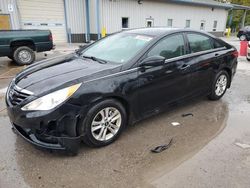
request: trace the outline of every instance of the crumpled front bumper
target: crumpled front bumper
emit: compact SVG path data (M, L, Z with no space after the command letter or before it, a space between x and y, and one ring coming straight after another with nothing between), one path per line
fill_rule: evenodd
M60 150L65 151L76 154L79 148L79 145L82 139L82 136L74 137L64 137L62 136L58 137L45 134L46 133L38 135L33 132L32 131L31 129L27 128L23 128L19 126L12 123L14 132L21 136L23 138L30 143L36 146L41 148L55 150Z
M59 150L64 151L68 153L77 154L79 147L84 135L78 135L77 131L77 127L79 123L81 118L85 116L86 110L83 106L72 105L72 104L66 102L57 108L49 111L22 111L20 105L14 106L9 102L8 98L6 98L7 110L9 118L16 133L22 136L25 140L34 145L41 148L52 150Z

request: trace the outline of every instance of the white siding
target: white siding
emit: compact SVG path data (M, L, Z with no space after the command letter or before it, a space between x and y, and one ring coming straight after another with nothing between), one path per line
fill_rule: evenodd
M63 43L67 41L65 23L64 5L63 0L52 0L54 1L48 0L19 0L18 2L18 6L20 11L21 19L21 25L22 29L50 29L52 32L55 43Z
M216 19L218 23L217 31L221 32L225 30L227 16L228 12L224 9L220 9L216 8L213 11L212 8L206 7L195 6L175 4L165 2L155 1L150 1L144 0L140 6L136 0L102 0L101 7L101 27L105 27L107 29L107 33L112 33L121 30L121 17L129 17L129 27L131 28L146 27L146 19L150 18L154 20L154 26L160 26L167 27L167 23L168 19L173 19L173 27L184 28L185 26L186 20L191 20L191 29L200 29L200 25L202 20L206 20L205 30L211 32L213 29L213 24Z
M85 12L85 0L66 0L66 4L67 18L68 28L70 28L72 34L82 34L86 32L85 30L86 26L86 22L85 17L86 17Z
M95 33L96 35L97 31L96 14L96 0L90 0L89 9L90 7L90 33Z
M19 17L18 15L18 11L16 3L16 0L0 0L0 14L8 14L10 15L11 29L20 29L20 25L18 17ZM8 5L12 5L13 7L13 11L11 12L9 12L8 7Z

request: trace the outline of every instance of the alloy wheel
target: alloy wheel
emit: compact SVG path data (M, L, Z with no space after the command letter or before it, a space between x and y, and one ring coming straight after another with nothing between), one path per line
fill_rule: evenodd
M120 111L117 109L113 107L106 107L98 112L93 119L92 123L91 124L91 131L92 135L96 140L101 141L107 141L113 138L118 132L121 126L122 121L122 117Z
M215 94L218 96L222 96L224 93L227 87L228 81L228 79L226 75L222 74L222 76L221 74L217 80L215 90Z

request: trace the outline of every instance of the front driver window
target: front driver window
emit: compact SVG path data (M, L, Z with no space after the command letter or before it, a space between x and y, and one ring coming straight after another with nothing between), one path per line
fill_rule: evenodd
M163 39L154 46L148 54L147 56L149 57L154 56L161 56L167 58L165 59L169 59L177 57L184 55L185 51L184 50L184 40L182 35L180 34L176 35L175 35L167 37Z

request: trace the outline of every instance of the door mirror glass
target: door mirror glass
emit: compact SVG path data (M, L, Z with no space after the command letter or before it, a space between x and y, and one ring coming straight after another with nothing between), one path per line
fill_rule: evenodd
M165 58L161 56L150 56L152 57L148 57L141 62L140 66L160 66L164 64L165 62Z

